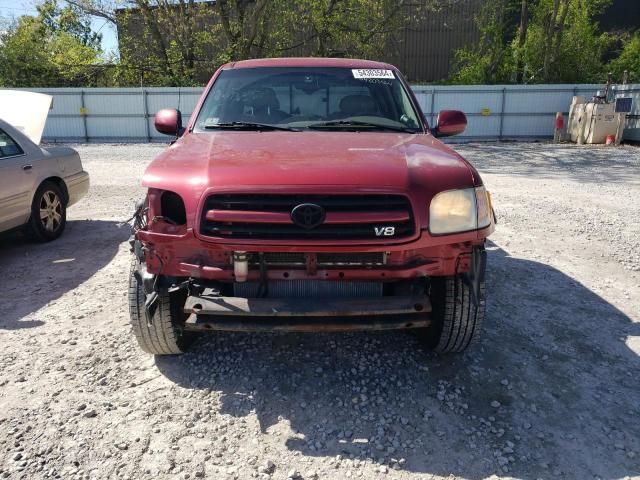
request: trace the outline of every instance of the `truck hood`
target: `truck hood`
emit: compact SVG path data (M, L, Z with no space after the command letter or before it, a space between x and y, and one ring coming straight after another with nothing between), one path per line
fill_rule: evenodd
M415 185L433 191L467 187L479 182L476 171L460 156L431 135L370 132L226 132L188 133L155 159L146 170L143 181L144 186L183 192L186 187L192 191L212 188L228 190L244 189L248 186L264 187L325 185L338 186L344 185L372 188L384 187L405 191Z

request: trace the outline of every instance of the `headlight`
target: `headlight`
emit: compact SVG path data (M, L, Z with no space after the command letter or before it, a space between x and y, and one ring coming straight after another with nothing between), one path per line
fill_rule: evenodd
M491 215L488 197L485 188L481 187L442 192L436 195L431 201L429 219L429 229L432 234L443 234L468 231L487 227L491 222Z
M484 186L475 188L477 209L477 219L478 223L477 228L479 229L487 227L491 224L492 212L490 200L490 194L486 190Z

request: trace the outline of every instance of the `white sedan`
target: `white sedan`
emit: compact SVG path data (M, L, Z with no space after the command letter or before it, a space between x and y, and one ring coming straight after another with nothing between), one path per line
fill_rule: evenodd
M24 107L25 103L33 105L46 100L41 97L48 97L51 104L51 97L41 94L0 90L0 232L23 226L27 227L28 233L38 241L49 241L58 238L65 229L67 208L77 202L89 191L89 174L83 170L79 155L75 150L65 147L51 147L43 148L38 145L48 110L48 104L42 118L42 108L4 109L11 102ZM20 116L20 110L30 114Z

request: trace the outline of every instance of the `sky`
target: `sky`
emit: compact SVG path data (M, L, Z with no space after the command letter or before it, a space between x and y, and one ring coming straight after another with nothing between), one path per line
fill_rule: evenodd
M7 20L24 15L33 15L37 13L35 6L38 0L0 0L0 20ZM107 54L111 52L117 52L117 38L115 29L110 23L103 19L95 17L92 21L92 27L94 31L99 31L102 35L102 45L103 51ZM64 4L64 0L58 0L60 5Z

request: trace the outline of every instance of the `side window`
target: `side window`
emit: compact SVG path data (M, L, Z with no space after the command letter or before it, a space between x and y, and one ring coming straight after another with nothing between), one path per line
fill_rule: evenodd
M0 129L0 159L11 156L19 155L24 153L20 147L7 133Z

